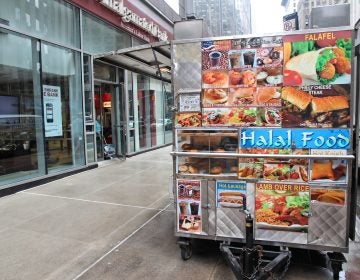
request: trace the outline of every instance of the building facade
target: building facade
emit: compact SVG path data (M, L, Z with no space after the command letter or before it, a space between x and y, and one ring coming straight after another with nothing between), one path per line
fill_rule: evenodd
M149 43L171 40L173 36L173 20L178 18L172 14L172 18L168 18L160 8L153 5L151 1L79 0L68 1L60 0L3 0L0 14L0 189L7 189L20 183L65 173L86 167L110 157L127 156L171 143L171 113L169 109L172 102L170 81L138 72L134 72L93 58L97 54Z
M180 1L180 8L181 14L185 12L185 17L193 16L196 18L203 19L206 27L208 28L207 33L211 36L226 36L246 34L251 34L251 0L195 0L193 1Z
M310 18L311 16L312 9L320 7L337 5L344 4L351 4L352 1L346 0L299 0L298 4L297 9L299 20L299 28L302 29L306 29L311 28ZM351 7L351 13L349 13L349 17L353 18L353 13L356 10L352 10L356 7L355 6L353 2L353 7ZM353 24L352 20L350 20L350 23ZM355 14L354 17L355 19Z

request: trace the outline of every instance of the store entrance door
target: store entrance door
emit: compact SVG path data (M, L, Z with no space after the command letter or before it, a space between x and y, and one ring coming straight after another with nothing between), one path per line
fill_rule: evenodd
M120 157L124 156L124 149L125 143L123 140L124 136L124 132L121 125L121 121L123 113L120 100L122 100L121 96L122 92L115 84L111 84L99 82L94 82L95 107L96 117L96 134L97 156L97 160L99 161L116 157Z

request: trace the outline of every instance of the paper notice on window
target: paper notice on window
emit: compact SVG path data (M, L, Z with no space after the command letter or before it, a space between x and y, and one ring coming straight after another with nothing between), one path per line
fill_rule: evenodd
M181 94L179 100L180 107L179 110L181 112L187 112L200 111L200 94Z

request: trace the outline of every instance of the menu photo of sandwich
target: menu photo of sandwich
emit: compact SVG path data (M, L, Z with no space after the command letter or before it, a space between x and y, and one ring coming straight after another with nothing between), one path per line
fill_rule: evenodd
M229 96L228 89L216 88L211 88L209 89L203 89L202 96L202 105L205 107L215 107L220 106L218 107L226 106L229 99Z
M259 106L281 107L281 87L258 87L256 91L254 99L255 99L255 104Z
M283 120L282 127L310 127L321 128L344 127L348 127L350 124L350 111L349 96L338 91L336 87L332 87L330 91L327 92L318 89L312 96L312 90L305 90L295 87L288 87L290 86L282 88L281 98L283 103L282 113L283 111ZM331 95L327 95L331 91Z
M310 195L312 204L313 203L323 203L330 204L338 206L342 206L345 205L346 197L346 191L342 189L321 188L313 188L315 189L311 189Z
M229 97L228 104L231 106L250 106L254 104L255 100L256 88L230 88L229 93Z

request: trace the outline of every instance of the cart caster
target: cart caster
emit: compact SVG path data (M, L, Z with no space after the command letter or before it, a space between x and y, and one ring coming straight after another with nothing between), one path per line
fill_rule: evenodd
M181 253L181 258L185 261L191 258L192 256L192 246L190 243L187 245L180 245Z

